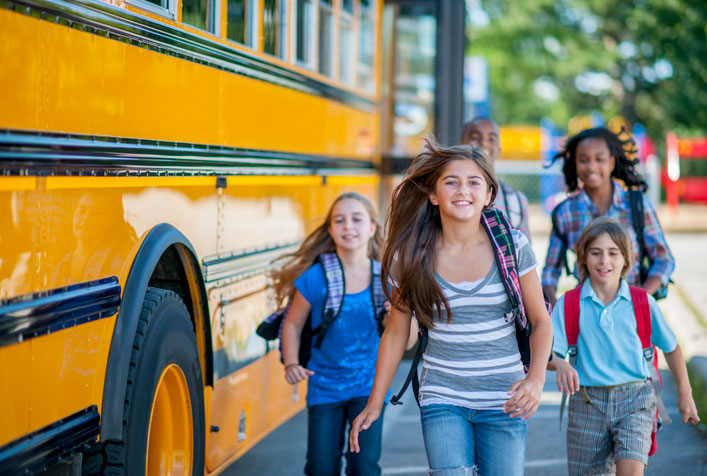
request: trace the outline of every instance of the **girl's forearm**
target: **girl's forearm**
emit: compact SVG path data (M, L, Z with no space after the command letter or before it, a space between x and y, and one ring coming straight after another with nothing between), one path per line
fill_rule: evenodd
M531 360L528 373L528 377L541 379L543 382L545 379L545 373L550 355L552 343L552 323L547 319L540 319L533 327L530 339Z
M298 332L294 325L285 322L282 329L282 347L283 361L284 365L287 365L295 363L299 363L300 332Z
M382 336L378 352L375 377L374 382L369 400L369 404L382 408L387 393L392 383L393 378L402 358L407 340L408 335L398 332L391 328L387 328Z
M675 380L679 395L681 393L691 394L692 390L689 380L688 374L683 355L679 346L679 344L672 352L664 353L668 366Z

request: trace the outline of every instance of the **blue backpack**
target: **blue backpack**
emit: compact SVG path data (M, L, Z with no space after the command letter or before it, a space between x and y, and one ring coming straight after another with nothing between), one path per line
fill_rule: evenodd
M317 260L323 268L327 290L321 325L312 330L311 313L307 319L300 338L299 359L300 365L306 366L311 355L312 346L319 349L330 327L340 314L345 290L345 282L342 264L336 253L327 253L319 256ZM256 334L269 341L279 339L280 359L283 363L281 339L283 325L291 304L291 297L285 307L277 310L264 319L256 329ZM378 324L378 331L381 335L384 329L383 320L385 313L385 298L381 281L381 263L376 260L371 260L372 271L370 289L374 312L374 317Z

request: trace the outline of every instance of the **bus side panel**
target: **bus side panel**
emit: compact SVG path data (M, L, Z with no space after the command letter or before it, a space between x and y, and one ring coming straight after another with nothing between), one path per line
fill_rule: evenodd
M120 276L124 263L130 256L130 235L120 225L123 215L115 207L116 201L111 192L97 189L93 192L48 189L48 179L39 177L0 177L0 200L4 218L0 234L2 253L0 257L0 298L9 303L19 295L28 304L44 296L46 291L112 276ZM0 379L7 388L0 392L3 408L7 409L8 424L0 425L0 446L92 405L100 407L107 359L115 318L103 315L96 320L82 323L68 322L63 330L40 329L39 333L26 336L10 331L11 339L0 345Z
M0 348L0 408L2 408L2 423L0 427L0 447L7 443L24 435L29 431L30 385L30 342L24 342Z
M367 112L342 103L170 56L0 8L0 65L0 86L13 94L3 94L0 104L0 128L26 129L222 145L244 148L372 159L373 146L376 142L375 112Z
M92 405L100 406L102 399L102 390L109 347L110 339L115 321L114 317L86 323L44 336L36 337L29 341L31 348L31 359L28 390L29 414L29 427L31 431L63 418L67 415Z
M207 463L208 471L218 471L237 458L304 406L306 393L306 381L294 388L285 382L277 341L268 344L254 332L257 326L276 307L264 268L262 274L235 279L234 283L225 278L209 283L207 270L207 289L212 317L212 333L214 341L214 366L217 379L214 388L211 422L219 431L210 435ZM330 205L339 194L355 190L377 203L378 178L372 175L366 176L319 177L229 177L220 207L224 217L219 226L223 228L219 247L220 251L244 249L262 250L250 252L247 263L251 265L257 261L258 254L264 255L278 243L297 243L322 222ZM264 267L276 254L261 262ZM234 263L234 273L240 269Z

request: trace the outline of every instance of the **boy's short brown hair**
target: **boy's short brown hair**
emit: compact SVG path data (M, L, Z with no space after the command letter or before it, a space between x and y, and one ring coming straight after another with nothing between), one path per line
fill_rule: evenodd
M596 239L605 233L609 235L610 239L616 244L623 257L625 262L622 271L622 277L631 269L633 260L633 252L632 241L629 233L627 227L616 219L611 217L604 216L593 219L583 230L575 246L577 257L577 266L580 282L584 282L589 276L588 270L586 265L587 259L587 252L590 244Z

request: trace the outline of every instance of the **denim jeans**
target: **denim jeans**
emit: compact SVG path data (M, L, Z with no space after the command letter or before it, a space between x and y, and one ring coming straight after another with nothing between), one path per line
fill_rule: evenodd
M421 407L422 429L431 475L438 476L476 475L483 476L522 476L524 472L526 441L526 422L518 418L512 418L501 410L473 410L451 405L436 404Z
M341 472L341 459L345 444L348 440L350 425L365 407L367 402L367 397L360 397L347 401L328 404L315 405L308 408L308 434L307 459L305 467L305 474L311 476L339 476ZM378 463L381 452L383 411L380 416L369 428L359 434L360 453L346 452L346 474L350 476L378 476L382 473Z

